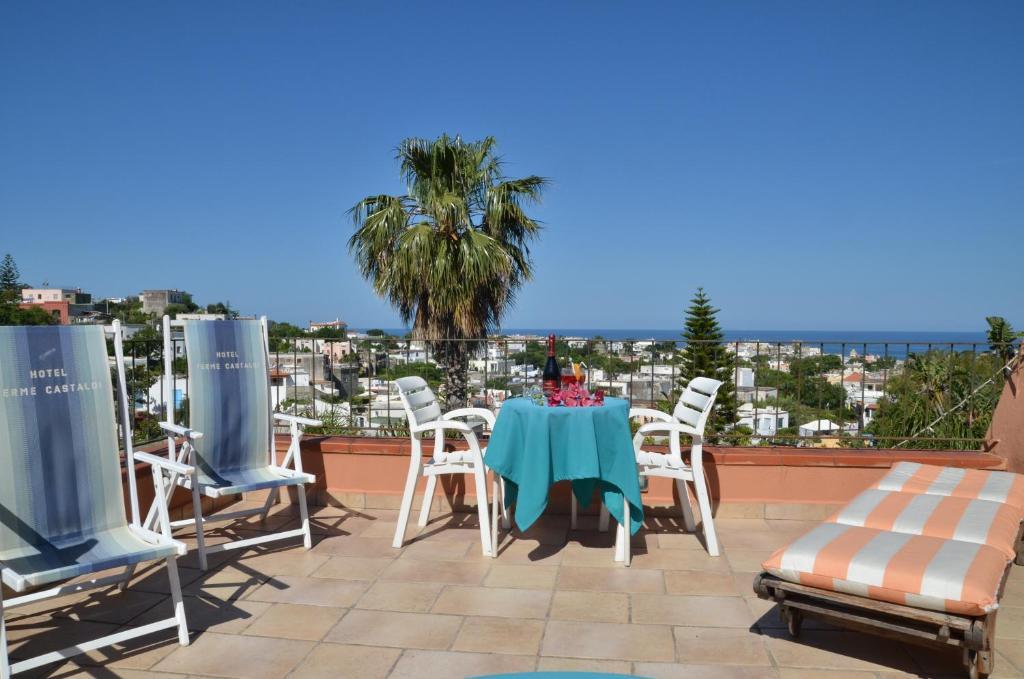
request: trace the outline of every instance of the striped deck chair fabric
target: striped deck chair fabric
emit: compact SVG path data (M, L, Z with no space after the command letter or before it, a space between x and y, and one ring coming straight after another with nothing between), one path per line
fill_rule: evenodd
M17 591L98 571L170 556L178 551L175 545L153 545L142 540L129 530L125 512L110 370L102 327L96 326L73 327L51 326L43 327L0 327L0 542L0 560L3 582Z
M882 490L986 500L1010 505L1024 513L1024 475L1007 472L954 468L908 462L896 463L886 476L881 479L875 487Z
M189 379L189 398L190 428L203 433L203 438L195 443L199 464L199 483L204 493L215 495L233 494L287 485L296 485L311 481L312 477L285 478L270 467L271 409L269 399L269 376L265 343L261 323L249 320L226 320L222 321L188 321L184 327Z
M1010 559L1014 559L1017 536L1024 513L1010 505L986 500L868 489L828 520L844 525L865 527L915 535L922 535L986 545L996 548Z
M825 522L776 552L763 565L766 571L788 581L910 606L964 615L983 615L997 607L997 598L1007 564L1013 559L1024 511L1019 504L1024 476L1005 472L957 469L901 462L873 487L863 492Z

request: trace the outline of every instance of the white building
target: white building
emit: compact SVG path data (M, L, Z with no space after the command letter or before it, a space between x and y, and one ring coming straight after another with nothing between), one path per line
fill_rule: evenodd
M779 430L789 427L789 413L785 410L773 408L755 408L751 403L744 403L737 409L738 425L749 427L755 435L764 436L775 436Z
M825 435L837 435L841 433L843 429L840 425L827 419L819 419L799 426L799 433L801 436L810 437Z

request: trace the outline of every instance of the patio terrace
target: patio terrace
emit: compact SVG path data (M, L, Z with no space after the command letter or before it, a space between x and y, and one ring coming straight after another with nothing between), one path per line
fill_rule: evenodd
M581 517L580 530L570 532L568 516L548 512L527 534L505 535L497 560L481 556L475 514L440 513L421 531L410 523L410 540L401 551L390 547L397 510L329 506L313 507L314 548L307 553L297 541L213 555L209 572L199 571L194 550L179 560L192 643L181 648L170 631L80 657L35 675L53 677L275 677L446 678L522 670L587 669L662 677L762 678L963 676L960 657L808 622L799 641L789 638L772 605L755 597L750 584L762 558L806 528L827 509L766 505L761 517L738 518L751 512L721 509L716 520L724 555L709 558L696 535L685 533L678 518L653 515L635 541L632 568L612 564L611 533L598 533L594 517ZM170 606L162 569L152 566L139 573L125 593L101 590L14 610L7 623L14 657L25 657L165 615ZM1024 568L1015 567L1010 577L999 618L996 677L1024 677ZM292 504L278 504L265 524L254 519L227 524L206 534L211 543L277 529L297 521ZM232 507L256 506L257 497Z

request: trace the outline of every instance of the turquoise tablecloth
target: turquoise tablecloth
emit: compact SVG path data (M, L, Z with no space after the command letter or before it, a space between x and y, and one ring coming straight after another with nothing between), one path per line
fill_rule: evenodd
M602 407L540 407L526 398L514 398L503 404L487 446L485 464L506 479L506 507L515 504L514 520L521 530L526 530L541 516L546 506L550 486L558 481L571 480L574 493L582 506L587 506L595 488L600 485L605 503L612 515L621 523L623 516L623 494L630 502L631 533L635 533L642 524L642 505L628 416L628 401L607 397Z

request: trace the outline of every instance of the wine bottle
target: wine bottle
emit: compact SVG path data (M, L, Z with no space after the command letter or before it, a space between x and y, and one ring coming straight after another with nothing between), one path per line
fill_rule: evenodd
M551 334L548 338L548 357L542 374L544 395L548 396L560 388L561 379L560 370L555 355L555 335Z

